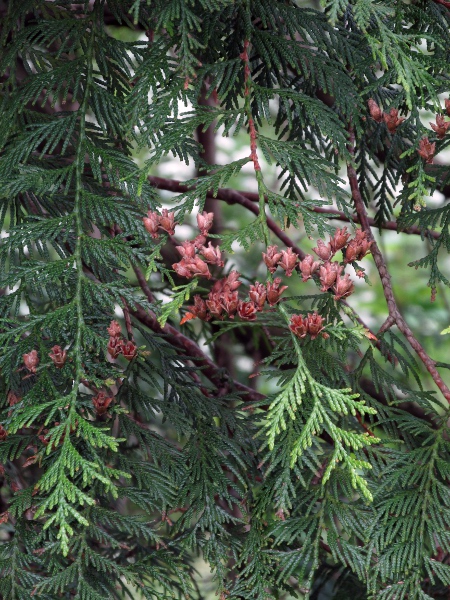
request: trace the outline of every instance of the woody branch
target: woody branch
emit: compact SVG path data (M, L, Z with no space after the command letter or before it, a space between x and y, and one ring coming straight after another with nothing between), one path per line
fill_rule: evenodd
M430 374L446 400L450 403L450 390L443 381L436 367L436 363L426 352L415 336L398 309L394 294L390 275L384 258L377 244L372 232L366 208L360 192L356 171L352 163L348 163L347 168L347 172L351 189L354 206L363 230L371 241L371 252L380 277L388 309L388 318L381 330L385 331L395 324L403 334L422 362ZM349 150L353 158L355 154L355 135L353 130L350 126L349 131Z

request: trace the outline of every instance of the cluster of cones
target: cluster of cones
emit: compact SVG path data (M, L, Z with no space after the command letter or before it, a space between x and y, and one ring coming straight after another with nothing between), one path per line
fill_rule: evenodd
M122 355L130 362L136 355L137 351L137 347L134 342L129 340L127 342L121 335L121 329L120 325L117 321L113 320L107 330L110 336L108 341L107 350L111 357L115 359L120 355Z
M61 369L64 365L67 359L67 351L62 349L60 345L56 345L51 348L52 352L49 355L55 367ZM23 354L22 358L25 366L30 373L36 374L38 365L40 361L39 356L37 350L33 350L28 353Z
M406 118L398 116L398 109L393 108L387 113L382 111L378 105L373 99L369 99L368 104L371 117L378 123L385 122L390 133L395 134L397 129ZM427 135L420 140L417 152L424 159L426 163L431 164L434 158L436 147L436 142L431 143ZM445 121L445 116L439 113L436 117L436 123L429 122L438 139L443 139L450 127L450 121ZM450 99L445 99L445 110L450 117Z
M275 278L273 282L268 281L264 284L257 282L249 287L249 300L245 301L239 298L237 289L242 283L239 279L240 274L236 271L231 271L229 275L215 282L205 301L198 295L194 296L194 306L189 306L188 311L181 321L180 325L194 318L198 318L204 321L208 321L212 318L221 320L227 316L232 319L237 315L244 321L252 321L256 320L258 312L262 312L266 303L270 306L277 304L283 292L288 286L281 286L281 278Z

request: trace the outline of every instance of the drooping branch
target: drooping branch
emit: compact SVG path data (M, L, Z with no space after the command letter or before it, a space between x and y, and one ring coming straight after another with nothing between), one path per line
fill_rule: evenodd
M360 192L356 171L352 163L348 163L347 167L347 171L354 203L362 229L366 232L367 237L371 240L371 252L380 277L389 313L388 319L383 328L385 330L395 324L403 334L422 362L432 377L440 391L450 404L450 390L444 382L436 368L436 362L432 359L428 355L420 343L415 337L412 331L401 314L398 308L393 291L391 279L385 260L380 250L372 233L370 224L365 205ZM349 131L350 135L349 150L353 157L355 153L355 136L351 127Z
M251 208L251 203L244 203L243 199L256 204L259 200L258 194L254 192L248 192L240 190L234 190L230 188L219 188L216 195L212 190L207 195L208 200L215 198L226 202L229 204L240 204L258 215L258 211ZM377 223L373 218L368 217L368 221L371 227L376 227L382 229L395 231L411 235L425 235L438 239L441 235L437 232L428 230L424 231L416 226L403 229L399 229L397 222L393 221L388 221L381 224ZM148 180L154 187L176 193L182 193L194 189L177 180L153 176L149 176ZM315 207L307 208L312 212L330 215L330 218L345 222L360 222L358 214L352 215L351 218L347 217L344 212L331 208Z

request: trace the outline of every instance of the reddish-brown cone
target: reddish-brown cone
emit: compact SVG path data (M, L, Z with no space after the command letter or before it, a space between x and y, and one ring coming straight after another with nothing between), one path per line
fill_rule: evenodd
M311 313L313 314L308 314L307 319L307 329L310 336L313 341L323 329L323 319L317 312Z
M224 266L224 262L221 259L221 252L219 247L214 247L210 241L208 247L202 246L199 250L203 256L206 262L215 265L222 267Z
M108 352L113 359L117 358L119 355L123 353L123 342L120 338L116 337L110 337L108 342L107 349Z
M445 99L445 108L448 116L450 117L450 97L449 99Z
M371 118L375 120L375 121L379 123L383 121L383 112L380 108L376 102L376 101L372 99L372 98L368 100L368 105L370 113Z
M245 302L239 301L237 309L238 315L242 320L251 321L256 320L257 316L257 311L256 307L253 302Z
M7 438L8 434L8 432L4 429L3 425L0 424L0 442L5 440Z
M330 243L325 244L320 238L317 242L317 247L312 249L322 260L327 261L330 259L333 253Z
M214 213L209 213L205 211L201 214L197 214L197 223L200 231L203 236L207 235L213 223Z
M397 129L406 119L398 116L398 109L393 108L387 113L383 113L383 118L386 124L388 129L391 134L395 134Z
M313 256L308 254L299 264L300 270L302 274L302 281L305 282L312 277L312 276L319 268L320 262L314 260Z
M11 407L15 405L21 401L21 398L16 395L11 389L8 393L7 400L9 406Z
M418 154L424 159L426 163L430 164L433 163L434 154L435 154L436 143L431 143L428 138L429 137L425 137L420 140L419 145Z
M137 352L137 347L135 343L131 341L127 341L122 347L122 353L125 358L129 361L130 361L136 356Z
M265 285L256 281L255 284L250 286L249 293L250 300L253 302L257 310L258 311L262 311L267 297L267 293Z
M281 278L275 278L273 282L268 281L266 285L267 287L267 300L270 306L273 306L279 302L282 293L289 287L285 285L280 287L281 282Z
M335 284L333 288L335 292L334 299L337 300L345 298L349 296L354 290L354 285L347 272L343 277L339 276L337 278Z
M293 252L292 248L287 248L289 249L281 251L281 258L279 261L278 266L285 270L286 276L290 277L293 271L297 264L298 260L298 256Z
M172 235L175 233L175 227L177 224L175 221L175 212L170 212L166 209L162 209L162 214L159 218L159 226L169 234Z
M350 237L350 233L347 231L347 227L340 229L336 229L333 238L330 239L330 244L333 254L334 254L346 246Z
M307 320L301 315L293 315L290 320L289 328L297 337L302 338L306 337L308 331Z
M319 277L321 284L321 291L327 291L334 283L338 275L343 271L343 267L337 262L328 262L321 266L320 265Z
M442 115L436 115L436 124L430 123L431 128L435 131L437 136L439 139L443 139L445 136L450 126L450 121L446 122L445 121L445 117Z
M151 237L156 239L158 236L159 221L160 219L159 214L155 212L149 211L146 218L145 216L143 219L144 226L148 233L150 233Z
M275 245L267 247L267 253L262 253L263 259L270 273L274 273L277 269L278 263L282 256L282 253L278 251L278 247Z
M235 291L225 290L223 295L220 301L222 306L229 317L233 319L238 307L239 302L238 293L239 292Z
M26 368L32 373L36 373L36 368L39 363L39 359L38 354L36 350L32 350L32 351L28 353L23 355L23 360Z
M52 352L48 354L55 366L55 367L60 369L63 368L67 358L67 351L62 349L59 345L56 345L52 347Z
M112 402L114 398L112 396L108 396L104 391L100 391L97 395L92 397L92 402L96 411L97 415L101 416L101 415L105 414L109 406Z
M108 332L111 337L117 337L121 335L121 327L119 323L115 320L112 320L109 327L107 329Z
M182 325L186 322L196 317L204 321L208 321L211 317L208 313L206 302L198 295L194 295L194 306L189 306L188 308L189 310L180 322L180 325Z

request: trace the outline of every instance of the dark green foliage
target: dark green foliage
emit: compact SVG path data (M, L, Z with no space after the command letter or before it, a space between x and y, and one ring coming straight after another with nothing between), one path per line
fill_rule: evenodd
M172 268L171 236L161 231L157 240L146 231L141 218L170 204L178 224L192 223L190 214L233 183L246 165L256 165L250 143L256 144L260 160L276 166L280 185L276 191L256 167L260 211L242 228L220 231L221 250L259 251L274 242L265 210L282 230L298 226L309 236L325 238L335 230L320 209L333 202L347 217L355 213L341 165L354 161L363 202L375 208L375 223L381 230L399 204L398 228L417 226L429 243L429 254L411 265L430 270L430 288L450 284L438 262L450 251L450 205L428 208L425 196L450 184L448 166L426 165L417 151L424 134L437 144L435 154L449 147L448 137L441 140L421 122L422 110L443 113L440 96L449 92L450 10L443 4L328 0L319 11L294 0L94 0L78 4L63 0L29 0L2 4L0 160L0 287L1 485L0 596L5 600L75 598L79 600L201 598L194 570L200 554L213 572L213 588L221 600L266 600L274 598L415 600L442 597L450 584L450 449L447 405L422 385L422 370L400 332L379 333L376 347L350 307L328 292L290 297L251 322L225 320L178 327L178 315L196 292L203 296L211 288L206 280L177 278ZM215 359L199 353L223 338L235 349L253 343L254 357L271 393L249 397ZM247 135L248 152L225 165L207 165L196 133L212 125L225 136ZM151 184L157 165L169 155L194 166L205 174L189 181L168 200ZM107 328L116 317L139 348L131 360L109 358ZM326 324L324 337L298 339L288 330L290 316L318 311ZM406 119L394 133L370 117L367 106L370 97L386 112L395 107ZM114 399L102 413L92 401L101 392ZM68 352L60 369L50 355L57 345ZM36 369L26 368L24 356L35 350L40 358ZM243 299L255 274L246 273ZM356 136L354 158L350 150L350 131ZM134 156L146 151L140 167ZM215 266L214 280L224 276Z

